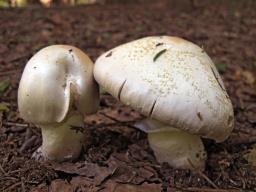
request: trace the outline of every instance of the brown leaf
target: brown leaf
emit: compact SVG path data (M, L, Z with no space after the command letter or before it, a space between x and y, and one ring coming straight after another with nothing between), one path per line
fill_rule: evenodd
M252 74L252 72L245 70L243 72L242 70L242 75L244 80L246 84L251 85L253 85L255 82L255 75Z
M7 45L6 45L2 43L0 43L0 52L1 54L7 51L8 51L8 49Z
M51 184L50 189L51 192L69 192L73 191L72 188L72 187L67 181L59 179L56 179L58 180L54 180Z
M155 175L154 173L155 169L154 171L151 167L148 166L143 167L139 168L139 172L141 176L142 175L145 179L149 179Z
M57 171L61 171L70 174L76 174L81 176L85 176L89 178L94 178L94 181L97 183L95 184L99 184L103 181L110 175L112 174L113 170L110 169L106 167L101 167L96 164L90 163L72 163L66 162L64 163L52 163L52 168Z
M104 112L105 113L109 116L114 118L115 119L116 119L123 122L128 121L132 121L132 120L141 118L141 115L137 112L129 107L125 106L121 106L117 109L113 110L114 109L109 110L109 109Z
M97 125L103 123L108 124L113 123L113 120L110 119L98 113L97 114L89 115L87 115L84 119L84 120L86 124L86 125L90 126Z
M73 177L70 183L73 188L76 189L73 191L79 191L78 189L80 189L80 191L92 192L95 192L99 190L100 188L95 186L94 180L92 179L90 179L86 177L77 176L79 177Z
M50 19L55 25L59 25L63 23L64 22L66 21L60 16L62 15L56 14L55 14L51 16Z
M137 176L137 170L134 169L129 166L125 165L119 165L116 170L114 176L115 180L121 183L133 183L133 179Z
M246 84L251 85L253 85L255 82L255 75L252 75L254 74L250 71L241 69L242 68L236 68L235 73L231 75L227 75L228 77L228 79L230 79L234 81L239 81L243 80Z
M247 112L247 117L249 122L252 123L256 123L256 112L252 111L248 111L250 112Z
M32 190L31 192L48 192L49 191L48 186L47 187L45 183L44 183L42 184L41 184L33 189Z
M90 179L86 177L76 176L78 177L73 177L71 181L69 182L68 182L65 180L58 179L53 181L52 182L49 188L48 186L47 188L46 184L39 185L39 186L35 188L32 192L70 192L79 191L94 192L99 191L100 188L95 186L95 184L94 179Z
M130 162L129 161L125 155L123 153L123 158L120 154L118 155L114 155L109 158L108 164L115 169L111 178L113 180L119 183L140 184L148 181L153 182L157 176L157 174L155 170L149 166L148 167L147 162L133 162L129 164L126 162Z
M102 190L102 192L136 192L160 192L162 191L161 184L157 184L151 183L153 184L145 183L141 184L143 185L138 185L124 184L116 183L112 181L110 181L105 184L105 189Z
M254 145L253 144L252 149L249 150L247 154L244 155L244 157L248 162L254 166L256 166L256 145Z

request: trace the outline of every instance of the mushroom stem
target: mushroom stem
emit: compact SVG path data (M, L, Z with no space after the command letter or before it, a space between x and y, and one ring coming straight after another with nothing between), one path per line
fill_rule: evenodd
M205 162L207 155L202 142L200 136L190 134L190 133L172 127L168 125L151 119L147 119L142 122L136 123L135 127L136 125L140 129L148 133L148 139L150 146L153 151L158 162L162 163L163 162L168 162L172 167L176 168L198 170L203 170L205 166Z
M75 113L74 113L70 115L63 121L64 122L46 125L39 125L42 129L42 137L43 141L42 146L42 150L43 156L47 159L62 162L60 161L74 160L80 155L82 147L82 143L84 138L84 134L80 131L74 128L75 127L82 127L83 125L83 119L82 115Z

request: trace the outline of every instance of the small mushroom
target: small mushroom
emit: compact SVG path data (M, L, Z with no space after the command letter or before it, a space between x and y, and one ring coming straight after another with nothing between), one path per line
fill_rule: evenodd
M234 120L233 108L230 100L220 76L213 62L203 49L193 43L177 37L162 36L158 37L146 37L117 47L105 53L98 58L95 64L94 72L94 76L96 80L103 89L125 104L130 106L149 118L144 121L136 124L137 127L148 133L149 143L154 152L156 157L159 162L167 162L172 166L176 168L203 169L205 165L206 153L202 142L201 137L212 139L218 142L224 141L230 134L233 128Z
M43 141L42 146L42 154L45 159L57 161L74 160L79 156L82 148L82 143L85 135L78 129L83 126L83 119L84 115L96 112L99 104L99 93L98 86L93 77L93 63L88 56L79 49L75 47L67 45L54 45L45 48L36 53L27 63L21 78L18 91L18 104L20 115L24 120L35 124L41 128Z

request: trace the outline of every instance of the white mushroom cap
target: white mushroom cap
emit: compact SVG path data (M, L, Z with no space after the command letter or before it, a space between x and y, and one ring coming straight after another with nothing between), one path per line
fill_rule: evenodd
M160 37L146 37L117 47L105 53L98 58L95 64L94 72L94 76L97 82L108 92L125 104L134 108L146 116L168 124L174 127L181 129L190 133L213 139L220 142L226 139L230 134L233 128L234 118L232 105L220 76L214 64L205 51L198 46L188 41L175 37L162 36Z
M79 49L75 47L67 45L52 45L41 50L30 59L25 68L21 79L18 91L18 103L20 114L26 121L38 124L46 124L62 122L68 114L69 110L76 111L82 115L93 113L97 110L99 102L99 95L98 86L93 77L93 63L88 56Z

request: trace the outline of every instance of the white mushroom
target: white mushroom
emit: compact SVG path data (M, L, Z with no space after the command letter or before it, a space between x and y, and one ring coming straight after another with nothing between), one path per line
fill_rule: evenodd
M18 91L18 105L20 114L22 118L41 127L43 140L42 147L42 153L44 158L57 161L72 160L76 158L80 155L84 136L77 128L83 126L83 115L96 112L99 102L99 93L98 86L93 77L93 63L87 55L77 48L69 45L54 45L45 48L36 53L28 62L23 72Z
M194 168L203 169L205 164L206 154L200 136L207 138L213 139L218 142L224 141L230 134L233 128L234 117L232 105L220 76L214 64L205 51L196 45L188 41L175 37L162 36L158 37L146 37L117 47L105 53L96 60L94 71L94 77L101 87L125 104L132 107L154 121L149 120L136 124L149 134L149 142L159 162L168 161L173 167L180 168Z

